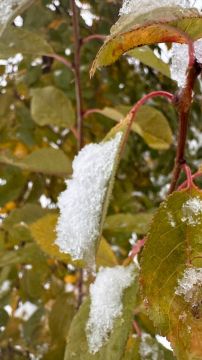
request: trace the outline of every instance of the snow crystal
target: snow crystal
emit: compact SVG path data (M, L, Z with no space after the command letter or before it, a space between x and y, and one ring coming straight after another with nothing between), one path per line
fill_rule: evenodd
M172 47L172 56L171 75L172 79L178 82L178 86L180 87L184 87L186 82L186 72L188 68L189 62L189 56L188 45L186 44L178 44L174 43ZM202 63L202 39L200 39L195 42L194 47L195 45L195 52L196 58L199 63Z
M202 39L200 39L196 41L195 44L195 51L196 57L198 62L202 64Z
M122 299L124 290L128 288L132 283L135 277L134 271L135 267L133 264L127 267L119 266L112 268L101 268L98 273L95 282L90 287L90 294L91 302L89 318L86 327L86 333L90 352L95 355L108 339L110 331L112 331L115 320L122 315L123 308Z
M184 87L186 82L186 73L189 63L189 55L188 46L185 44L178 44L174 43L172 47L172 59L171 72L171 76L173 80L177 81L179 87Z
M19 0L1 0L0 3L0 25L5 25L5 24L9 19L12 14L14 9L19 5Z
M89 144L83 148L73 162L73 174L72 179L66 181L67 189L60 195L58 203L60 211L60 215L56 229L57 235L56 243L62 252L71 254L73 260L84 260L88 262L89 266L93 266L95 261L94 256L95 242L99 234L99 228L101 217L103 204L109 182L117 155L122 136L120 131L112 140L98 144Z
M122 7L120 10L119 14L122 15L131 13L135 12L137 14L135 15L140 15L144 13L149 12L157 8L162 7L169 7L176 6L189 7L193 4L188 0L160 0L162 1L156 0L124 0L123 3Z
M190 302L192 300L193 296L193 295L196 291L198 286L202 286L202 268L188 268L190 269L186 269L183 275L182 279L178 280L178 286L175 291L175 294L178 295L183 295L184 297L186 302Z
M159 358L159 348L157 343L155 343L155 340L149 334L143 333L141 337L141 342L140 344L139 353L141 357L141 359L148 360L158 360Z
M200 197L194 197L185 202L182 207L182 214L183 216L181 220L183 221L181 222L186 222L188 225L195 226L201 223L202 207L202 199L201 201Z
M168 214L168 221L171 226L171 227L175 228L176 227L176 223L173 216L171 212L168 212L167 216Z

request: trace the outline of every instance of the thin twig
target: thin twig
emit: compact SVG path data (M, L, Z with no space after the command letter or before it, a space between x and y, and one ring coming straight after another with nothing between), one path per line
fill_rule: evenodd
M146 95L135 104L131 110L129 114L130 118L126 133L125 134L122 144L121 153L123 153L127 141L134 121L137 113L142 106L149 100L156 97L164 97L168 99L168 100L172 102L174 99L174 95L168 92L164 91L154 91Z
M202 173L201 171L197 171L196 173L192 175L192 181L198 178L198 177L202 177ZM187 180L186 180L178 187L178 191L185 189L187 186Z
M88 36L82 39L82 40L81 44L83 45L93 40L99 40L104 41L106 39L106 35L97 34L93 34L93 35Z
M81 65L80 58L81 46L80 31L78 13L78 9L76 5L75 0L71 0L72 16L73 25L74 41L74 60L75 80L76 102L77 118L77 122L78 142L78 146L79 150L82 148L83 144L83 101L81 85Z
M72 15L74 39L74 62L75 82L76 102L77 124L78 149L79 151L83 146L83 100L81 84L81 55L80 57L81 49L80 28L79 24L78 9L76 5L75 0L71 0ZM83 297L83 287L84 277L83 270L81 269L79 270L78 291L78 296L77 307L79 308L82 303Z
M70 62L64 57L60 55L53 53L49 54L46 55L46 56L54 59L63 64L69 69L73 71L74 71L74 68L72 63Z

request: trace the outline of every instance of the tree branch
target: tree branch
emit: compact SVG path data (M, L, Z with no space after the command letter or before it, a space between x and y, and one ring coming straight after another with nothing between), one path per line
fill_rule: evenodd
M187 135L190 109L192 102L192 95L195 82L197 78L201 71L199 64L195 61L193 65L189 67L188 72L186 86L181 90L180 94L176 96L176 104L178 109L179 115L179 121L180 123L179 128L178 141L177 150L174 169L170 188L169 193L172 193L176 188L177 183L181 172L181 168L185 161L184 155L185 151Z
M78 9L76 5L75 0L71 0L72 16L73 25L74 41L74 59L75 81L76 100L77 122L78 142L78 146L79 150L82 148L83 144L83 102L81 86L81 75L80 66L81 68L80 60L81 42L80 35L80 31L78 13Z
M81 83L81 59L80 55L81 51L81 45L80 30L78 13L78 9L76 5L75 0L71 0L72 16L73 25L74 41L74 62L75 82L76 102L77 124L78 149L79 151L83 146L83 101ZM78 291L78 296L77 307L79 308L82 303L83 297L83 270L81 269L79 270Z

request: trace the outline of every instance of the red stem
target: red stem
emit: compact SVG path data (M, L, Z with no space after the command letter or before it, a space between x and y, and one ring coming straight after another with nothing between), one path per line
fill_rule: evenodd
M56 60L63 64L69 69L73 71L74 71L74 68L72 63L70 62L64 57L54 53L53 54L49 54L45 55Z
M192 181L199 177L202 177L202 172L200 171L196 172L196 173L192 175ZM183 182L178 188L179 191L187 187L188 186L188 182L187 180Z
M104 41L106 39L106 35L97 34L93 34L93 35L88 36L82 39L82 40L81 44L83 45L93 40L99 40Z
M142 336L142 332L136 320L134 320L133 323L134 330L136 331L138 337L141 337Z
M192 186L193 188L193 183L191 170L189 166L187 164L183 164L182 167L182 168L184 171L186 175L187 179L187 187L189 190Z
M127 129L123 142L121 152L122 153L124 149L130 133L132 125L134 121L136 115L140 108L149 100L158 96L167 98L168 100L172 102L174 99L174 95L168 92L164 91L155 91L146 95L135 104L131 110L129 114L131 115L130 121L128 125Z
M146 238L144 238L142 239L137 241L137 242L133 247L129 255L130 258L133 259L134 259L135 256L139 254L141 250L144 246L146 241Z
M83 117L85 118L94 113L98 113L102 112L100 109L96 108L92 109L89 109L84 112Z

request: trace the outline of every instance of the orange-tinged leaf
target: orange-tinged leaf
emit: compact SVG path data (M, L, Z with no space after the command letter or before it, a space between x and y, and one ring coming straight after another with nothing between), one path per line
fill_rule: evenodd
M134 48L139 46L157 44L155 43L169 42L186 43L186 37L182 32L185 32L191 39L196 40L202 37L202 16L196 9L183 9L179 7L162 7L148 13L137 16L133 13L121 16L115 25L112 27L110 36L108 36L104 44L101 48L96 57L91 69L91 75L92 77L98 67L110 65L116 61L121 55Z

